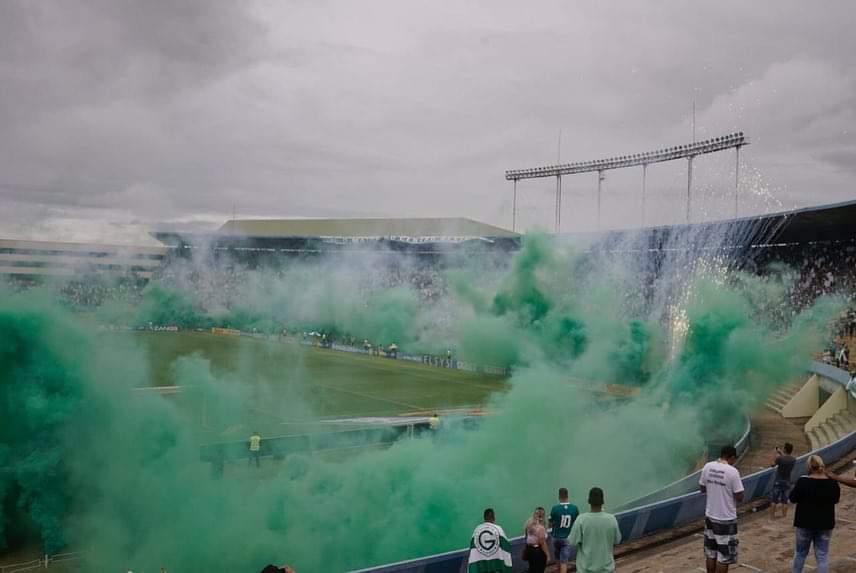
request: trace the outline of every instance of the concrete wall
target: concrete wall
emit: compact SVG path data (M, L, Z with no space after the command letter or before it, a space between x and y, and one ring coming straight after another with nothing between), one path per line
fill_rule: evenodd
M786 418L791 418L810 417L816 412L819 406L819 390L820 378L817 374L813 374L803 386L789 401L782 409L781 415Z
M822 424L839 413L847 409L848 398L844 387L839 386L811 417L804 427L804 432L809 432Z

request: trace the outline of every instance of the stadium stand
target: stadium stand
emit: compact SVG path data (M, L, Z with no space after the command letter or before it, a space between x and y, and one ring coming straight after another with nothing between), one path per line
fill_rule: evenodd
M130 275L142 279L149 279L161 265L166 254L167 248L37 241L25 241L0 239L0 275L24 278L45 277L77 277L93 274Z

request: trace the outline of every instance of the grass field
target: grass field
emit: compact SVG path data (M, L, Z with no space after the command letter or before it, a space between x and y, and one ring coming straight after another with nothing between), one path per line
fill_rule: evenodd
M173 365L179 357L197 355L209 360L211 372L222 381L226 391L239 390L247 406L243 411L226 413L226 423L211 422L230 404L201 402L192 389L182 393L180 399L212 440L212 431L222 437L245 436L252 426L269 435L309 431L318 427L318 422L338 418L397 415L484 404L492 393L505 389L505 382L501 377L441 368L403 361L302 346L294 343L191 332L133 332L127 334L147 354L151 386L170 386L187 382L177 379Z

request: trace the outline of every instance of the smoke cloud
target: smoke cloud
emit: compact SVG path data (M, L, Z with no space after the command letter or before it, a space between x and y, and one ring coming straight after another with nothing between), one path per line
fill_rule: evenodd
M787 273L774 273L762 279L731 270L726 275L697 267L682 275L679 310L659 306L633 265L597 254L584 254L533 235L508 265L485 262L449 265L433 288L406 280L379 282L377 268L398 268L404 278L413 263L381 253L372 261L321 260L297 262L281 269L238 272L239 284L209 295L179 271L147 286L138 305L111 304L88 316L62 307L47 288L0 296L0 442L0 544L41 543L48 553L67 546L85 551L94 569L245 570L271 562L288 562L303 571L339 571L461 547L485 505L496 507L499 522L515 535L533 506L548 504L562 485L580 505L591 485L605 488L608 506L615 507L686 473L711 439L729 439L714 428L738 429L741 417L773 389L801 372L841 303L826 297L800 313L789 312ZM411 352L454 350L461 360L513 368L505 391L494 393L486 407L489 413L474 430L450 423L433 436L403 439L389 447L339 455L295 454L260 474L236 471L218 478L200 458L198 421L181 400L132 390L152 383L153 365L143 345L95 325L115 321L132 325L226 326L264 332L317 330L400 346ZM240 353L226 369L199 355L174 358L168 368L176 384L205 394L207 423L218 433L235 427L244 438L260 402L291 417L313 417L298 349L285 345ZM293 372L282 372L290 390L279 394L256 372L279 353L295 353ZM582 380L641 386L638 397L603 401L576 383Z

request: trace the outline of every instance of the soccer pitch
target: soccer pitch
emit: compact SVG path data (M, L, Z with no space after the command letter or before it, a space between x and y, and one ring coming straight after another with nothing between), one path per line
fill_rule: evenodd
M392 416L484 405L492 393L503 390L507 384L502 377L436 367L405 361L304 346L293 342L233 336L221 336L198 332L127 332L147 355L151 386L185 386L175 399L198 423L203 441L244 437L252 428L269 435L283 435L313 431L331 431L334 419ZM209 361L211 372L220 380L221 388L240 391L245 407L226 413L227 423L215 412L229 409L229 404L217 403L218 399L204 397L194 386L179 378L174 367L180 357L200 356Z

